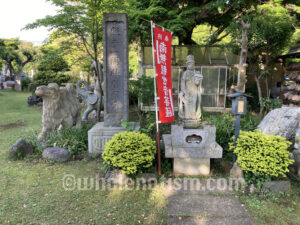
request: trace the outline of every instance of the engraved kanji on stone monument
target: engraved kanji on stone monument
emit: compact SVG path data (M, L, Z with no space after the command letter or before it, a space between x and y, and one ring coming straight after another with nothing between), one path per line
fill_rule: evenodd
M104 14L104 18L103 22L104 32L103 36L104 44L104 53L103 57L104 61L105 97L104 122L104 126L108 127L117 126L121 126L121 120L123 119L128 120L128 109L129 105L128 100L128 48L127 25L127 15L118 13L111 13L107 14Z
M105 145L115 134L126 131L121 125L121 120L124 119L128 121L128 110L129 106L128 87L128 49L127 26L127 15L119 13L105 13L103 16L103 62L104 70L103 68L104 76L104 122L99 122L93 126L93 128L88 131L88 139L89 155L97 156L103 152ZM139 127L139 123L133 122L130 125L135 129Z

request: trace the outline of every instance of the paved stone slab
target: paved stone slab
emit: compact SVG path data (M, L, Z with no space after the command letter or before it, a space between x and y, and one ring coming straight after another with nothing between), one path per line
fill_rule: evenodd
M233 180L229 182L224 178L213 179L187 178L175 178L177 179L167 180L165 184L166 185L166 189L169 191L170 195L174 194L178 195L182 194L211 195L226 195L230 194L230 195L234 194L234 188L239 184L240 186L240 182L237 181L239 180Z
M252 225L252 223L250 219L248 218L214 218L210 219L206 218L201 219L197 218L182 218L180 219L176 217L177 218L172 218L168 219L168 225Z
M206 195L208 196L190 195L175 195L168 197L168 216L190 216L213 217L233 217L237 218L248 217L248 215L245 210L241 205L240 201L234 196L212 196Z

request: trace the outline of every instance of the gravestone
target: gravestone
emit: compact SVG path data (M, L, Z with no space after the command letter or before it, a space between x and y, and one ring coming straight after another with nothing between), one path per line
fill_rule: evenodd
M128 41L127 14L117 13L104 13L103 22L103 43L104 87L104 122L97 123L93 128L88 131L88 136L89 154L94 156L99 155L104 151L105 144L116 134L126 130L121 125L121 120L128 120L129 114L128 74ZM137 126L133 123L133 127Z

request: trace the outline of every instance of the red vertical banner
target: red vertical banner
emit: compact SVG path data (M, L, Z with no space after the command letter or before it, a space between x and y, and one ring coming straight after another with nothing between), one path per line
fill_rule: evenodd
M161 123L168 123L174 121L174 107L173 102L172 83L171 64L172 42L172 34L169 32L154 26L154 43L155 65L157 77L156 76L157 88L157 95L159 99L158 101L159 109L159 119Z

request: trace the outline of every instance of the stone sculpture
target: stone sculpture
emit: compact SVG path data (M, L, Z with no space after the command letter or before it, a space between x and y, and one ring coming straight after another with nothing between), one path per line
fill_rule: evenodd
M181 78L181 90L179 94L179 117L183 120L184 126L188 128L199 127L201 120L201 88L203 76L200 72L195 70L195 63L193 55L187 55L187 70L183 74Z
M182 174L195 176L202 175L209 175L210 171L210 158L222 158L223 149L216 141L216 127L212 125L205 125L201 126L201 88L203 76L200 72L195 70L195 65L194 56L188 54L187 59L187 69L183 74L181 80L181 90L179 94L179 116L183 123L178 125L171 125L171 134L163 134L163 140L165 147L165 158L174 158L173 173L176 175Z
M88 106L83 115L82 120L84 121L88 120L88 116L91 112L95 110L97 113L99 101L99 96L93 92L93 89L88 85L86 81L79 81L81 80L77 81L76 91L77 93L77 97L78 97L80 102L83 101L84 101L87 106ZM83 88L82 86L83 84Z
M81 106L79 102L76 97L76 92L71 83L69 83L64 87L60 87L55 83L51 83L47 86L40 86L35 90L36 95L43 98L43 114L42 119L43 127L41 132L38 137L39 140L44 140L49 135L52 130L57 129L61 130L65 127L72 127L75 121L76 127L79 128L81 127Z

